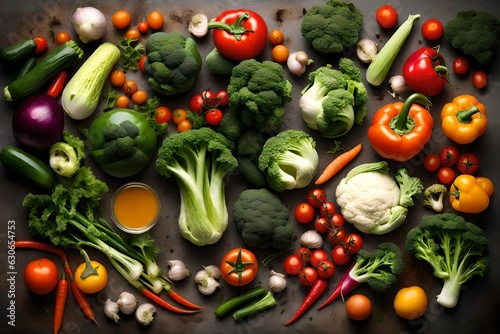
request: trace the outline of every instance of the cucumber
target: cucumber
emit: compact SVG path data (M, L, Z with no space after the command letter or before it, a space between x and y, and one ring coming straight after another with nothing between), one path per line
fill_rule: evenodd
M37 47L35 40L31 38L20 41L13 45L5 47L0 50L0 63L5 64L12 64L19 63L25 61L29 57L34 55Z
M258 188L264 188L268 186L267 181L265 175L252 160L248 158L238 157L238 168L241 174L246 181L252 186Z
M55 182L55 175L50 167L38 158L19 148L12 146L4 146L0 152L0 161L7 167L25 177L39 186L46 189L51 188Z
M35 57L31 57L27 59L22 66L14 75L12 79L12 81L13 81L23 76L33 69L37 62L37 60Z
M215 312L216 315L221 318L227 315L236 309L240 306L256 300L262 298L266 294L266 290L262 286L258 286L238 296L236 296L227 300L218 306Z
M62 70L70 66L74 65L77 61L83 57L83 50L77 45L75 41L71 40L59 46L46 56L39 61L32 70L10 83L4 90L4 95L7 101L20 101L32 95L37 92L47 83L53 78Z

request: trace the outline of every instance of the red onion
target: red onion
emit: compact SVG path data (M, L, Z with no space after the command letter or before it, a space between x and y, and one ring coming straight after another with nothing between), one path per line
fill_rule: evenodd
M37 94L28 98L22 102L14 113L12 120L12 126L15 139L22 145L35 149L44 149L48 148L53 144L61 139L64 128L64 112L58 101L52 97L45 94Z

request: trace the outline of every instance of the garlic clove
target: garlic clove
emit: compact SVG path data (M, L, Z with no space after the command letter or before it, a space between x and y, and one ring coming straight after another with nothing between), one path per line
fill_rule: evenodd
M378 44L375 42L369 39L361 39L357 44L357 55L358 59L364 63L371 63L375 58L378 53Z
M270 276L268 282L269 287L271 291L275 292L279 292L284 290L287 286L287 282L284 274L279 273L272 270L270 272Z
M167 261L167 265L170 267L168 271L168 278L173 281L178 281L183 279L187 277L191 274L190 270L186 268L185 264L182 261L178 260L170 260L172 261Z
M154 314L156 313L156 309L153 304L147 303L142 303L136 310L135 315L136 319L140 324L145 325L150 325L152 322L154 318Z
M204 268L209 276L210 276L217 280L218 279L220 278L220 271L219 267L218 267L214 265L210 265L205 267Z
M118 323L120 318L118 314L119 310L119 307L117 303L112 301L108 298L105 302L104 307L104 313L107 318L114 320L115 323Z
M315 230L308 230L303 233L300 238L299 241L301 245L308 248L317 249L321 248L323 245L323 239L321 235Z
M122 292L119 296L117 303L121 312L127 315L129 315L133 313L136 309L138 304L138 301L136 297L132 294L128 292Z

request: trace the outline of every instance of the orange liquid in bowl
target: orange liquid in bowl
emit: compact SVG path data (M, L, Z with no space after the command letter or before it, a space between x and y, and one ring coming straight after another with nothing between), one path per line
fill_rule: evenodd
M157 217L159 209L159 204L155 196L152 191L142 186L138 186L136 185L123 188L116 197L113 208L116 219L126 228L131 229L141 229L151 224Z

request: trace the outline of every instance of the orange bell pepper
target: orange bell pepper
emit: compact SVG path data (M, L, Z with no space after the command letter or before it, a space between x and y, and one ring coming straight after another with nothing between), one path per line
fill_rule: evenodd
M431 114L427 109L431 104L427 96L419 93L414 93L408 97L404 103L400 102L386 105L376 111L373 117L371 125L368 130L368 138L372 146L377 153L384 158L402 162L410 159L419 153L430 139L434 122Z
M477 177L467 174L460 174L453 182L451 186L449 199L452 206L456 211L475 214L484 211L489 205L490 200L489 199L493 193L494 189L493 183L487 177Z
M459 144L468 144L474 141L475 139L484 134L487 128L488 120L485 106L481 103L472 95L459 95L450 102L444 105L441 112L442 130L448 138Z

